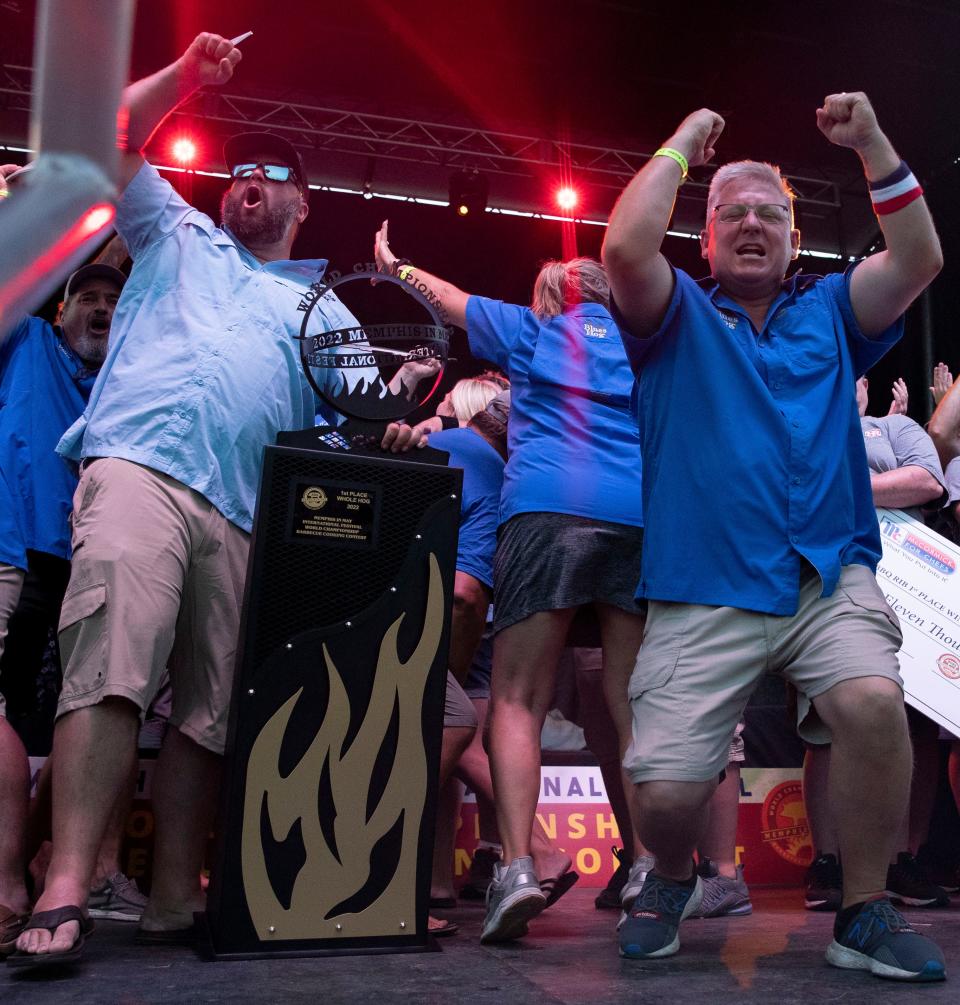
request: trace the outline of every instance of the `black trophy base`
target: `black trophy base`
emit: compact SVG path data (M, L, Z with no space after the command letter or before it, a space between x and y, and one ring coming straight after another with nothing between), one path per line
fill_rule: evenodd
M219 951L214 944L213 932L217 927L209 912L197 912L194 916L194 922L197 933L196 952L205 962L234 962L254 960L312 958L346 956L377 955L442 952L442 948L435 937L428 935L425 940L415 936L401 936L379 940L382 944L374 945L365 939L317 940L312 943L299 940L289 948L284 948L282 943L271 944L271 948L260 951Z

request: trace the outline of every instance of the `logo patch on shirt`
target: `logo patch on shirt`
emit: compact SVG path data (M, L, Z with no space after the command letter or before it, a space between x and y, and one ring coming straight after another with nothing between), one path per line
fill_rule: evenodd
M589 337L603 339L607 338L607 331L606 327L595 325L589 322L584 322L584 334Z
M729 329L734 330L737 328L740 319L736 315L727 313L721 310L718 311L721 318Z
M878 438L882 437L882 430L873 428L875 429L869 429L864 431L865 438Z

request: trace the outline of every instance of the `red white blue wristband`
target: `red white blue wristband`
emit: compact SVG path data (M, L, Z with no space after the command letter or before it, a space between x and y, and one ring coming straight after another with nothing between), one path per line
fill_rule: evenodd
M884 215L897 211L923 195L923 189L903 160L894 172L883 178L869 183L870 195L876 215Z

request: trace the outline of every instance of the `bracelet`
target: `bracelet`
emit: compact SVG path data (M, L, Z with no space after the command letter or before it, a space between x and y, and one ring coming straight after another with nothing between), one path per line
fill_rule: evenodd
M680 166L682 174L681 183L687 180L689 164L684 155L674 148L666 147L662 147L654 152L653 157L664 156L672 159Z
M397 271L397 275L402 281L406 281L412 272L414 267L411 263L407 263Z
M400 268L406 265L412 265L410 259L406 258L400 258L395 260L390 268L390 271L392 275L396 276Z
M877 215L884 215L897 211L923 195L923 189L907 165L902 160L896 170L884 178L868 183L874 210Z

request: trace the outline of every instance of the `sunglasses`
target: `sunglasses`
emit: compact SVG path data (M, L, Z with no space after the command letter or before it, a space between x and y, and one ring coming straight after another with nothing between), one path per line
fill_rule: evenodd
M291 168L285 165L257 163L246 163L233 166L231 170L232 177L239 179L250 178L257 168L261 168L264 176L267 180L278 182L294 181L299 186L299 181Z

